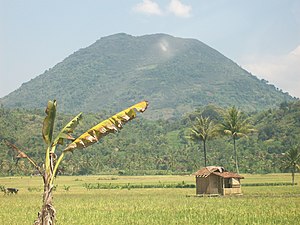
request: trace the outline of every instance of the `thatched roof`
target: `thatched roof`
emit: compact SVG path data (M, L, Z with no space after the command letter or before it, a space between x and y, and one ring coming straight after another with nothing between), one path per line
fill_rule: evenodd
M197 171L194 175L197 177L205 177L205 178L212 174L225 178L235 178L244 179L244 177L236 173L226 171L224 168L225 167L211 166L207 166L209 167L205 167Z

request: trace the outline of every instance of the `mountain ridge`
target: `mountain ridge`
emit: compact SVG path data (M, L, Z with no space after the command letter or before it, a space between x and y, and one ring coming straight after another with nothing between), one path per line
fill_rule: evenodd
M216 50L195 39L174 37L166 34L153 34L141 36L132 36L124 33L120 33L101 38L88 47L82 48L70 55L50 69L30 81L25 83L19 88L8 95L0 99L0 103L6 107L43 108L49 99L57 99L61 112L74 113L81 111L96 112L100 110L120 110L138 101L149 100L152 113L147 116L154 119L175 117L207 104L216 104L222 106L236 105L245 110L253 111L273 107L284 101L293 101L292 97L252 75Z

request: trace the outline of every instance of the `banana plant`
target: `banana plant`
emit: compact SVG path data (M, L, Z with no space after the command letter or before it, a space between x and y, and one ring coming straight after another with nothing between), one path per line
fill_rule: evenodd
M148 101L143 101L132 106L103 121L99 123L76 138L73 138L72 134L82 118L82 113L80 113L71 120L58 134L55 139L53 137L53 133L55 121L57 104L56 100L53 101L49 101L45 112L46 116L43 123L42 135L47 146L43 168L39 167L34 161L34 160L14 145L8 142L7 145L14 149L18 154L17 158L27 158L41 174L44 183L43 204L41 210L38 214L38 218L35 220L34 225L54 225L56 216L56 211L52 203L53 195L52 197L52 192L54 185L54 179L57 173L60 164L67 153L72 152L76 149L83 149L97 142L107 134L119 131L125 123L135 118L138 112L144 112L148 106ZM59 157L57 157L56 152L58 145L63 145L67 140L71 141L62 151Z

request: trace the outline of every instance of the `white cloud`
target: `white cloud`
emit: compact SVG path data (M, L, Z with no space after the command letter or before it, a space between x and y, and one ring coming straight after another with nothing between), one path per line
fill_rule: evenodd
M134 8L134 11L141 13L144 13L150 15L161 15L163 14L162 11L157 3L153 1L149 0L143 0L143 2L142 3L138 3Z
M284 91L288 92L293 96L300 97L300 52L300 45L289 53L285 55L275 56L266 56L262 57L256 56L248 57L247 62L242 66L253 74L268 81Z
M162 15L167 14L168 11L178 17L180 17L187 18L191 16L191 12L192 8L190 5L186 5L184 4L179 0L170 0L166 10L162 10L159 5L155 1L151 0L143 0L143 1L134 6L133 9L136 12L151 15Z
M170 12L179 17L189 17L192 15L190 14L192 9L191 6L187 5L186 5L182 3L178 0L171 0L168 7L169 12Z

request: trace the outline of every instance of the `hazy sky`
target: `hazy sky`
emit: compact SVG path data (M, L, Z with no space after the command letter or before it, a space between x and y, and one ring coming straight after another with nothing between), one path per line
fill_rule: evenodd
M102 37L122 32L137 36L156 33L166 33L174 36L188 38L195 38L214 48L246 69L253 74L268 81L284 91L300 98L300 0L125 0L0 0L0 98L16 89L23 83L39 75L79 49L89 46Z

